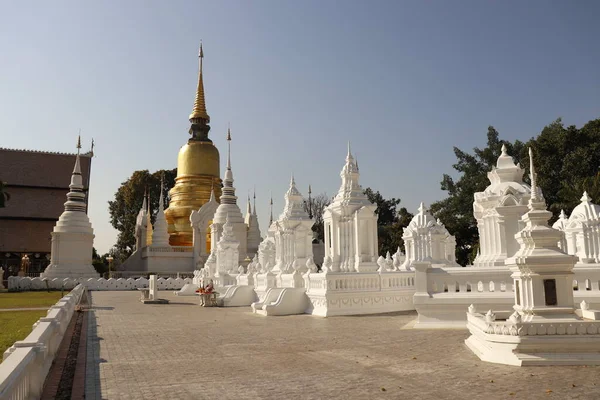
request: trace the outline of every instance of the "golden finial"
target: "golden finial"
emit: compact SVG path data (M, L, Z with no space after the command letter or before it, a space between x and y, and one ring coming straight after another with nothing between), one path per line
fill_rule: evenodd
M198 56L199 58L199 70L197 90L194 105L193 110L189 117L190 122L194 123L193 119L194 120L203 120L207 123L210 122L210 118L206 111L205 98L203 83L203 65L202 65L204 56L203 51L202 43L201 42Z

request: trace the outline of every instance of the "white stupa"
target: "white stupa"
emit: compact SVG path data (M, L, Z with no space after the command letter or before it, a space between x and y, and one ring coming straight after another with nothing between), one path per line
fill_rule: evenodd
M168 228L168 224L164 212L163 190L164 182L164 177L161 177L161 186L159 202L159 207L156 218L154 226L152 237L152 241L151 246L157 248L170 248L169 239Z
M547 211L544 199L536 184L537 178L530 148L531 195L527 212L522 219L524 228L515 236L520 247L513 257L506 259L506 264L512 272L515 287L513 313L507 318L497 318L494 310L477 310L474 306L469 307L467 314L468 321L467 326L471 334L465 343L480 359L490 362L513 365L600 365L600 341L596 312L586 313L585 304L582 305L583 319L575 313L573 291L573 268L577 258L567 254L557 247L562 233L547 224L553 213Z
M523 180L524 169L514 163L513 158L507 154L506 146L502 145L502 152L497 161L496 167L487 174L491 184L482 192L474 193L473 213L477 221L480 240L479 254L474 261L474 266L487 267L504 266L505 259L511 257L520 249L515 236L522 228L521 218L528 210L527 204L531 195L531 189Z
M64 211L57 222L52 233L51 262L42 275L43 278L98 278L99 276L92 265L93 242L94 236L93 229L86 213L85 193L83 191L83 187L79 156L80 140L78 140L76 161L72 175Z
M241 211L237 203L237 198L235 194L234 180L231 165L231 138L230 131L228 128L227 142L228 140L228 157L226 170L223 183L222 193L220 199L220 203L214 215L211 227L211 253L216 252L216 246L223 232L223 226L228 219L232 227L233 233L239 242L238 253L239 251L239 264L243 263L246 257L247 249L247 228Z
M580 199L581 203L575 207L567 220L564 219L564 212L561 216L561 218L552 226L564 232L564 236L563 241L566 246L565 250L569 254L577 256L579 260L578 264L600 264L600 205L594 204L586 191Z
M455 251L456 243L455 239L447 230L440 220L436 220L428 211L424 204L425 203L421 203L417 213L403 232L403 239L405 243L406 257L401 269L409 269L414 262L419 262L428 261L432 264L459 267L455 260Z
M136 219L136 223L134 235L136 240L136 250L139 250L146 246L147 224L147 204L146 199L147 195L145 191L142 205L139 211Z
M359 183L359 170L348 143L348 151L345 164L340 174L342 184L332 203L326 207L323 213L325 237L325 259L324 266L332 272L374 272L378 267L376 262L378 253L376 205L370 202Z
M306 262L308 258L312 258L312 229L313 221L304 208L304 200L302 194L298 191L293 174L290 181L290 186L285 195L285 204L284 209L278 219L273 223L276 254L276 263L272 271L277 272L290 273L297 269L302 272L306 272Z
M245 218L245 223L247 226L247 256L252 258L258 253L258 249L261 242L261 234L259 226L256 208L256 193L255 192L253 196L254 204L253 208L250 203L250 198L248 198L247 208Z
M151 246L153 238L153 227L151 221L151 210L150 195L148 192L148 208L146 214L146 222L145 224L146 228L146 232L145 239L146 237L145 246Z

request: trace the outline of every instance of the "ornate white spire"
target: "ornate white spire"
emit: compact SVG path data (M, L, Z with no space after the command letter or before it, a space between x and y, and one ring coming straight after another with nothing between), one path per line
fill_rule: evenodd
M233 175L231 164L231 131L229 127L227 131L228 151L227 167L223 181L222 193L220 199L220 203L214 215L213 220L214 229L212 239L217 244L227 218L233 226L233 230L239 243L239 249L238 254L240 258L239 262L243 262L246 256L247 248L247 227L241 210L237 203L237 197L235 191ZM235 267L237 270L238 263Z
M152 247L164 247L169 246L169 238L167 221L164 212L163 190L164 186L164 174L161 178L161 186L159 202L159 207L156 218L154 227L154 231L152 237Z
M531 148L529 148L530 171L531 187L531 195L529 205L530 210L546 210L546 207L543 195L541 193L538 188L537 183L537 173L535 172L535 168L533 160L533 153Z
M254 206L254 210L252 210L250 200L250 196L248 196L247 211L246 210L245 222L247 226L247 254L250 258L256 255L261 241L261 235L257 216L256 211L256 206ZM254 202L256 198L256 194L254 192Z
M246 214L246 218L250 215L252 215L252 211L250 198L249 194L247 200Z
M141 207L140 212L146 212L147 210L147 203L146 199L147 195L147 189L145 188L143 200L142 206Z
M71 211L86 212L85 194L83 190L83 181L81 173L80 160L80 151L81 145L79 136L77 146L77 152L76 159L69 187L70 190L67 194L67 202L64 203L65 211Z
M85 196L80 163L80 138L78 138L76 159L67 196L67 200L64 204L64 211L59 218L54 227L52 234L51 264L45 270L41 276L49 279L56 278L97 278L98 275L91 264L92 260L93 243L94 233L86 212Z
M352 155L351 150L350 143L348 143L348 152L345 160L345 164L340 173L340 175L342 182L340 189L334 199L334 202L341 201L348 204L362 204L364 205L371 204L359 184L359 174L358 167L354 158Z
M308 215L304 209L303 198L302 194L297 190L295 179L293 173L290 182L290 186L288 190L285 195L285 204L284 209L278 220L282 220L284 219L301 220L310 219Z
M151 221L151 210L150 193L148 193L148 207L146 215L147 220L146 223L146 246L148 246L152 245L153 229L153 227Z
M272 192L270 192L270 200L269 204L270 212L269 227L272 225L273 221L273 203Z
M227 134L228 148L228 152L227 165L225 175L223 182L224 186L222 190L222 194L220 200L220 204L236 204L237 197L235 195L235 189L233 185L234 181L233 174L231 166L231 139L230 128L228 128Z

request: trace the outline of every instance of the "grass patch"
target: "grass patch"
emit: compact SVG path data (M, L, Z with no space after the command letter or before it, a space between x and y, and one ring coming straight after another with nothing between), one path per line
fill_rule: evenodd
M24 339L32 330L32 325L41 317L46 316L47 312L45 311L9 311L5 312L0 312L0 334L0 355L16 341Z
M61 291L44 292L40 291L36 291L34 292L8 292L0 293L0 309L7 308L24 308L45 307L49 307L55 304L61 297ZM69 291L65 291L65 296Z

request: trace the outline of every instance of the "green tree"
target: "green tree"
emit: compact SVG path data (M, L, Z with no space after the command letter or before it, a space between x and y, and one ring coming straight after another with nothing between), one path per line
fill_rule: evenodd
M562 208L569 214L580 202L583 192L587 192L592 201L597 204L600 202L600 171L595 176L579 179L574 182L568 182L560 189L559 193L561 201L559 203Z
M406 208L397 209L402 200L396 198L386 199L381 195L379 191L375 192L370 188L366 188L364 193L372 203L378 205L375 211L378 215L378 242L379 246L378 250L380 255L385 255L388 251L393 254L399 247L404 252L404 242L402 238L403 228L407 227L414 215L409 213Z
M474 193L483 191L489 184L487 174L495 166L497 159L500 155L502 144L506 145L508 153L515 157L515 162L519 162L519 155L526 150L523 142L517 140L513 143L499 139L499 133L490 125L487 134L487 143L485 148L473 148L473 155L454 147L454 151L457 161L452 167L460 174L457 180L445 173L441 182L441 189L448 192L448 197L432 204L430 210L433 215L444 223L450 234L455 236L457 244L456 252L457 262L462 265L466 265L472 262L476 254L478 246L478 233L476 221L473 215L473 207Z
M116 254L115 261L122 261L132 253L135 246L135 238L134 233L137 215L142 205L144 194L147 190L150 198L151 218L152 223L154 223L158 207L160 192L161 178L164 172L164 199L165 208L167 208L169 203L168 189L174 186L176 174L176 169L171 170L161 170L151 174L148 170L135 171L127 181L123 182L115 194L115 199L109 202L109 211L111 220L111 224L119 233L114 249Z
M93 250L92 259L92 264L97 272L102 275L103 277L104 273L108 272L108 266L109 268L108 261L105 259L108 255L108 253L102 256L99 255L97 251L94 246Z
M552 222L557 219L562 208L569 214L578 203L585 189L592 198L599 202L598 193L594 187L594 183L600 168L600 119L590 121L578 129L574 126L564 127L561 119L557 119L543 129L539 135L528 142L534 151L535 163L538 176L538 183L543 192L549 210L553 212ZM522 159L525 163L529 163L527 149L523 149Z
M324 231L323 212L325 208L330 204L331 200L326 193L322 193L308 199L309 198L304 198L304 208L306 212L313 217L314 223L311 230L315 233L316 238L320 241L324 241Z
M6 206L6 202L10 200L10 193L6 192L6 182L4 182L0 181L0 208L4 208Z

